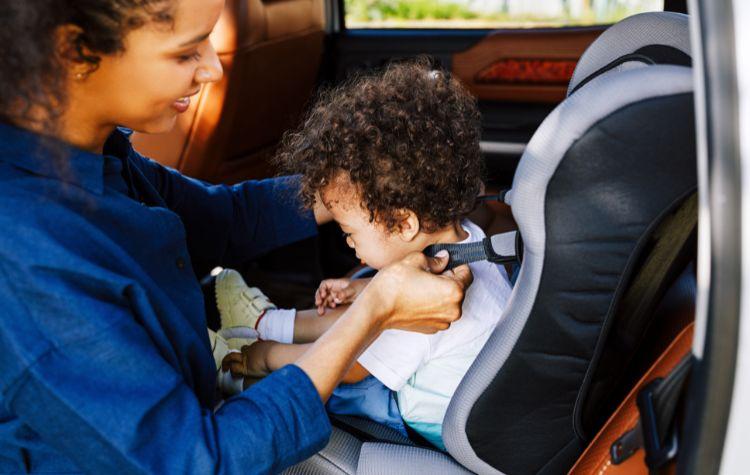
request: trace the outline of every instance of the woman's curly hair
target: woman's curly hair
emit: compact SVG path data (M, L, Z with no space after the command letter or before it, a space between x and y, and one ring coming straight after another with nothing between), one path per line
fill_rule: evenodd
M0 56L0 121L13 124L43 120L46 129L54 128L61 112L67 104L65 94L66 65L60 54L60 40L56 37L59 27L71 25L80 29L73 37L64 39L70 44L65 48L68 61L88 63L92 69L96 68L102 55L118 53L124 49L124 39L128 32L152 21L171 26L174 0L3 0L0 10L0 44L4 45ZM38 111L44 111L44 116L40 119Z
M287 172L302 174L300 195L305 206L312 207L318 194L344 172L359 193L362 207L370 213L370 219L382 224L387 230L393 230L400 221L399 210L412 210L418 217L424 230L430 232L440 229L471 211L481 186L483 166L480 150L480 115L474 97L446 72L432 69L429 59L421 58L415 61L392 64L379 74L356 78L339 87L323 92L311 109L299 130L286 134L275 161Z

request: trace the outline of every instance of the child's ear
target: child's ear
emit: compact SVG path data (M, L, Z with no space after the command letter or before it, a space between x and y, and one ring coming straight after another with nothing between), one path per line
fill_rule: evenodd
M420 223L418 218L415 213L410 210L403 210L401 213L401 219L399 223L399 237L406 242L412 242L420 232Z

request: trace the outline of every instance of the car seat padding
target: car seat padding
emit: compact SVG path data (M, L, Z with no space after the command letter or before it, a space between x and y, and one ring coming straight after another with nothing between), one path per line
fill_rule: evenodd
M619 68L623 68L632 63L640 63L644 65L668 64L692 67L692 58L684 52L672 46L660 45L647 45L631 53L626 54L617 58L579 81L577 85L568 92L568 96L572 94L592 80L596 77Z
M662 45L677 49L690 57L691 49L687 15L673 12L648 12L631 16L622 20L606 30L592 43L579 60L568 87L568 96L573 92L582 81L596 71L620 57L634 53L644 47L651 45Z
M580 418L585 436L596 433L605 421L645 369L636 361L648 352L641 351L648 342L649 332L665 318L670 318L670 313L659 306L672 286L682 279L692 277L683 272L696 257L697 226L697 192L692 192L662 223L654 233L644 260L619 302L611 323L603 350L598 359L597 367L589 383L583 403L576 406L581 412Z

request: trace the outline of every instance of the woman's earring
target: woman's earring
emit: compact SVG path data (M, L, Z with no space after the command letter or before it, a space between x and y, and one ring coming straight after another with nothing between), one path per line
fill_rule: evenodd
M75 79L79 81L83 80L86 76L86 74L81 72L75 74Z

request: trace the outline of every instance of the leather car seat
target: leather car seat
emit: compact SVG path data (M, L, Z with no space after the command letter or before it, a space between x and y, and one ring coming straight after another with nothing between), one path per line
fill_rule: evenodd
M179 116L176 127L169 133L156 135L134 134L133 143L140 152L189 176L213 182L233 183L244 179L266 177L273 174L268 160L283 132L295 126L308 101L316 83L323 52L324 30L324 0L227 0L224 11L211 37L224 69L223 79L217 83L206 85L193 100L188 111Z

